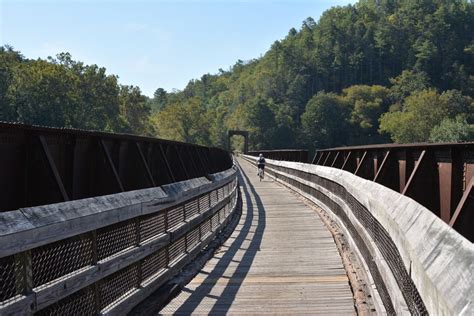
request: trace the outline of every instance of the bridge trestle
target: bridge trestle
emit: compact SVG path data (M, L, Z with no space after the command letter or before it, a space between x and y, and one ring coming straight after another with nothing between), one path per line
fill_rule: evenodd
M0 208L0 212L14 210L21 208L42 205L148 188L204 176L231 168L233 162L228 152L222 149L140 136L71 129L49 128L0 122Z
M0 213L0 315L56 314L66 315L79 314L124 314L175 275L207 246L237 212L239 194L236 169L232 168L225 171L157 187L34 207L24 208L20 210Z
M317 151L312 161L313 164L345 170L365 179L376 182L413 199L426 207L470 241L474 241L474 213L469 211L474 208L474 142L467 142L463 143L432 143L410 144L385 144L362 146L333 148Z

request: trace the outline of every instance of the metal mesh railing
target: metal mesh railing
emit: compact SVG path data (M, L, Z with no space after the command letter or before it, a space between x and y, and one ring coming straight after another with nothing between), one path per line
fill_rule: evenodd
M168 251L169 261L171 262L176 259L182 254L186 251L185 235L177 240L170 244Z
M22 304L21 300L30 297L35 301L40 296L42 301L31 304L31 312L40 315L96 315L105 309L110 310L137 292L144 283L148 284L156 278L161 278L163 272L186 261L181 260L197 247L204 247L208 237L217 232L236 208L238 193L235 173L220 185L215 185L207 192L192 196L187 200L152 213L135 217L12 255L0 258L0 315L13 305L8 305L14 297L16 306ZM193 226L183 230L181 224L187 221ZM65 285L80 283L72 289ZM202 215L202 221L196 223L195 219ZM63 281L65 286L58 287Z
M159 213L157 214L152 214L142 217L140 221L140 237L141 241L143 241L160 235L166 233L166 226L165 213Z
M213 230L217 227L218 227L219 223L219 214L218 212L214 214L211 219L211 226Z
M211 228L211 224L210 220L206 220L205 223L204 221L200 227L201 238L205 238L206 237L212 232Z
M210 196L210 200L211 206L215 206L219 200L218 196L218 192L219 191L215 190L211 192Z
M25 284L23 269L24 271L24 265L22 261L17 259L14 255L2 258L0 258L0 301L5 301L14 297L20 294L24 291L24 282Z
M321 191L298 180L281 174L282 173L297 177L316 184L322 187L336 195L346 204L374 241L379 250L390 268L399 286L410 311L414 315L426 315L427 311L425 306L417 289L404 265L400 254L395 244L386 230L368 210L350 193L341 185L335 182L317 175L290 168L286 168L267 163L267 172L281 180L311 195L331 209L341 220L349 231L362 255L367 263L372 276L377 286L380 295L388 314L395 314L395 310L388 291L372 254L369 250L362 237L340 205ZM280 171L276 174L273 170Z
M208 196L207 194L200 197L199 198L199 206L200 210L204 210L210 207L210 203L209 194Z
M89 286L45 308L34 314L40 316L53 316L76 315L80 315L89 316L96 315L97 311L96 298L94 286Z
M186 203L184 206L185 218L187 219L191 218L197 214L199 213L199 198Z
M155 275L163 271L167 268L168 262L167 248L164 248L148 256L141 260L142 280L146 280Z
M98 259L101 260L127 248L137 245L138 239L136 225L136 221L125 221L102 228L97 231L97 245Z
M120 270L104 279L99 284L100 310L106 307L128 292L138 287L140 283L139 274L138 264L134 264Z
M191 250L199 243L200 239L200 228L198 227L190 231L186 236L186 250L189 252Z
M31 253L32 261L33 283L34 287L40 286L67 274L93 264L93 243L91 234L85 234L61 240L41 247L32 249Z
M181 205L174 207L165 213L167 213L167 220L168 226L167 224L168 229L170 229L176 226L180 223L184 222L185 218L183 205Z

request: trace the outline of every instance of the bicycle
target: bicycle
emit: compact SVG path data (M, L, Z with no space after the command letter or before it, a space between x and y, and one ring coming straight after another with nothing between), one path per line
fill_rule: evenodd
M258 168L258 173L259 179L261 182L264 178L264 170L262 168Z

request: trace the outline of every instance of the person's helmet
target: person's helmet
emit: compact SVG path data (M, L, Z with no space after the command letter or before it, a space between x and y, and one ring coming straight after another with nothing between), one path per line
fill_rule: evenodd
M263 154L261 153L260 152L259 157L263 157Z

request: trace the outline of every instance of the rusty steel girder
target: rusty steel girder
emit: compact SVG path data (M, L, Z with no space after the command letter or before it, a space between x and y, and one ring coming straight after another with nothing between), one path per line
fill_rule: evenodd
M379 183L413 199L426 207L469 240L474 242L474 141L464 143L450 143L388 144L334 148L317 151L312 161L314 164L342 169L369 180Z
M229 169L232 165L232 160L228 152L218 148L207 147L147 137L69 129L49 128L0 122L0 193L0 212L18 209L24 207L48 204L158 186L165 184L203 176Z
M308 161L308 150L294 149L286 149L284 150L270 150L252 151L248 152L248 155L254 156L258 157L260 153L264 155L265 158L277 160L286 161L300 162L307 163Z

